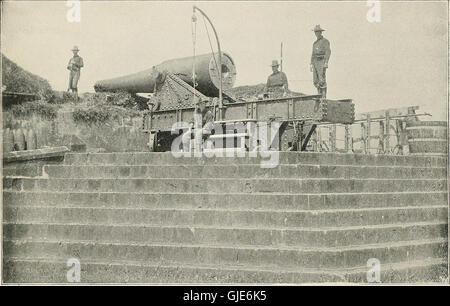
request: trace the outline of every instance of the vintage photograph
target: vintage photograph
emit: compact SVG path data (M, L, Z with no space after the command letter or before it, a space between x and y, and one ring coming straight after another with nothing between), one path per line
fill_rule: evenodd
M131 284L200 285L399 284L448 284L448 47L449 1L95 1L63 0L59 1L1 1L2 179L1 284ZM211 296L189 291L184 301L235 299L239 295ZM264 292L246 299L262 299Z

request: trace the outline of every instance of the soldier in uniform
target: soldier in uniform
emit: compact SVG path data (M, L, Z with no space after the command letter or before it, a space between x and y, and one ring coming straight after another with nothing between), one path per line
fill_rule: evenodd
M281 71L279 71L279 64L277 60L273 60L272 63L272 69L273 73L268 77L266 86L266 90L267 92L271 92L282 91L287 92L289 91L288 86L288 81L285 73Z
M79 50L77 46L73 46L75 47L73 49L72 48L73 56L69 61L67 68L70 72L69 76L69 80L68 93L71 89L73 94L74 92L76 96L77 101L78 99L78 92L77 87L78 81L80 77L80 69L84 66L83 59L78 54Z
M319 94L325 99L327 91L326 74L326 70L328 67L328 63L331 53L330 44L328 40L322 36L322 32L326 31L319 26L321 25L316 25L313 30L317 38L313 45L310 67L311 72L313 72L313 79L314 85L317 89Z
M213 113L209 110L206 105L207 101L200 99L195 103L194 116L193 120L191 123L191 128L197 128L201 129L201 135L202 141L206 140L209 136L213 127L214 117ZM188 144L190 145L191 136L191 132L189 129L182 137L183 145ZM182 149L186 151L190 149L186 148Z
M201 115L202 123L202 127L205 127L206 124L214 121L214 117L212 113L208 108L206 105L206 102L208 101L200 100L196 103L195 113L199 115Z

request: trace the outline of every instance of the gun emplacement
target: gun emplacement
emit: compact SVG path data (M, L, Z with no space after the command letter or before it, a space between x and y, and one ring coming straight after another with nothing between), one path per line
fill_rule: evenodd
M286 91L281 94L276 92L267 93L262 97L256 97L248 100L238 99L226 92L234 86L236 75L236 66L231 56L226 53L211 53L196 56L194 51L194 56L168 60L151 68L129 75L97 82L94 87L96 91L110 92L121 91L132 93L152 93L148 102L149 112L144 118L143 130L150 134L148 145L151 151L165 151L170 150L170 144L177 135L173 134L172 129L175 123L186 122L192 122L199 101L203 102L210 113L215 125L220 125L222 131L227 131L226 125L232 123L259 123L264 122L269 125L276 121L279 126L279 143L268 149L283 150L306 150L310 139L318 123L332 123L351 124L354 120L354 105L350 99L340 100L325 99L322 95L303 95ZM242 133L236 133L235 140L236 145L244 150L255 150L248 142L251 132L247 130ZM217 135L213 138L229 138L230 135ZM194 7L194 15L191 21L196 22Z

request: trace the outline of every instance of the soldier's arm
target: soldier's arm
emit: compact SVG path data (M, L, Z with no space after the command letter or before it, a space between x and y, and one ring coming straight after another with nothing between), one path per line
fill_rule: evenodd
M203 126L203 133L206 134L211 134L211 131L213 128L214 117L211 111L208 110L205 115L204 121L205 123Z
M264 92L267 92L270 85L270 77L268 77L265 88L264 87Z
M328 40L325 43L325 62L328 66L328 62L331 54L330 44Z
M84 67L84 63L82 58L80 56L79 68Z
M283 73L283 81L285 89L286 90L288 90L288 82L286 74Z
M72 60L71 58L68 63L67 68L69 70L71 70L71 66Z
M214 121L214 117L211 111L209 110L208 110L205 116L205 121L208 122L212 122Z

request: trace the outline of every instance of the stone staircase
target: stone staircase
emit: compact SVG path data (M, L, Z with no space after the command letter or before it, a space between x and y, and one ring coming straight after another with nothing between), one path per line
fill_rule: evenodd
M3 185L3 277L5 282L67 282L67 259L78 258L81 264L81 282L208 283L296 283L319 282L367 282L368 260L374 257L380 261L381 282L439 282L447 279L447 233L448 223L446 158L442 157L382 156L346 154L282 152L280 156L280 165L271 169L260 168L261 158L175 158L169 153L128 153L66 154L64 162L45 165L38 177L24 177L5 167Z

